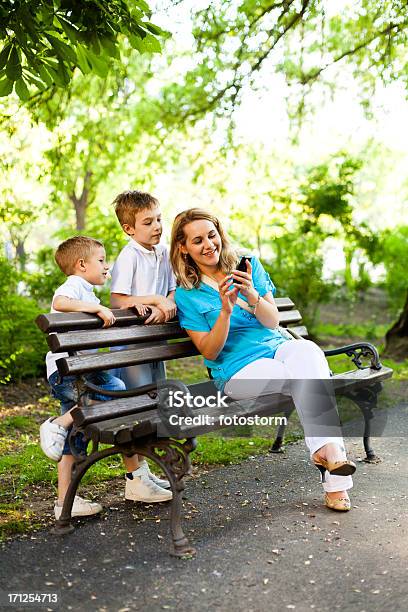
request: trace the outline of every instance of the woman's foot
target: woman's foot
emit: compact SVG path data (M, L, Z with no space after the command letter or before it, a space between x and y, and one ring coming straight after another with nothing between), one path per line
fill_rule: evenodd
M351 509L351 505L349 497L346 491L336 492L325 492L325 505L330 509L337 511L348 511Z
M347 476L353 474L356 469L356 465L351 461L347 459L345 448L337 444L329 443L319 449L313 456L313 460L316 466L321 471L322 476L323 483L326 469L331 474L342 476Z

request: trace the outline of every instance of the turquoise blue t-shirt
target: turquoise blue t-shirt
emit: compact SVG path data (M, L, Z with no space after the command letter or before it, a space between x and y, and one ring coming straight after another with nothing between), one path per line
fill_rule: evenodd
M226 382L241 369L252 362L265 357L273 358L278 346L287 340L276 330L264 327L253 315L236 304L233 309L230 321L230 330L225 345L215 361L204 359L205 364L209 368L217 386L222 389ZM180 324L184 329L193 331L208 332L212 329L220 313L221 307L221 301L218 291L203 282L198 287L190 290L177 286L175 296ZM252 278L255 289L263 296L270 291L274 295L276 290L269 276L258 259L253 257L251 262L252 266ZM245 297L239 294L240 298L247 301Z

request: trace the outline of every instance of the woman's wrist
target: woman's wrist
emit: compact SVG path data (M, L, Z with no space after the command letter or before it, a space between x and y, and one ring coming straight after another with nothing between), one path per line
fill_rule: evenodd
M255 290L254 289L253 294L251 291L251 294L247 296L247 301L250 308L256 308L261 298L260 293Z

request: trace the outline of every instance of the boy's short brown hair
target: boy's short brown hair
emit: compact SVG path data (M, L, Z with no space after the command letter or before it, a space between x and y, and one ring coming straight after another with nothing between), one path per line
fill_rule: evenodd
M55 260L62 272L68 276L69 275L74 273L76 262L80 259L87 260L90 256L96 247L103 247L102 242L92 238L84 236L75 236L66 240L59 245L55 253Z
M118 220L123 227L124 223L134 228L135 224L136 214L142 211L160 205L157 199L148 193L134 190L135 191L129 190L119 194L113 202Z

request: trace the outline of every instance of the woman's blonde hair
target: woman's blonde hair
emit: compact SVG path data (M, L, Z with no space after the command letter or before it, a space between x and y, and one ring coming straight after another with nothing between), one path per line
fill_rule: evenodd
M218 267L226 274L230 273L236 266L238 259L237 253L230 244L227 236L223 229L219 220L210 213L202 209L196 208L192 208L178 214L173 223L171 238L170 253L171 263L178 282L183 288L190 289L199 285L201 281L201 273L197 265L189 255L181 253L180 246L186 244L186 236L184 230L185 226L190 223L199 220L206 220L212 222L220 236L222 247Z

